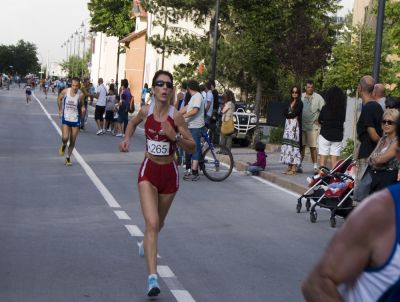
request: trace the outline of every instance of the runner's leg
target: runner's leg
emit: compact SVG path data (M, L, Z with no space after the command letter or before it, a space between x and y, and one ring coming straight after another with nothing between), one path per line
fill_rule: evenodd
M68 125L62 124L62 143L63 145L67 145L70 134L69 131L70 133L70 127Z
M158 207L159 225L159 230L160 232L163 226L164 226L164 222L176 194L177 193L172 193L174 194L160 194L158 195L159 201Z
M146 181L141 181L138 185L139 187L139 191L141 207L145 222L144 249L147 265L149 275L153 274L157 274L157 248L158 234L160 227L160 223L158 211L158 203L159 203L157 190L150 182Z
M70 141L68 149L68 157L71 157L75 144L77 136L79 132L79 127L67 127L70 128Z

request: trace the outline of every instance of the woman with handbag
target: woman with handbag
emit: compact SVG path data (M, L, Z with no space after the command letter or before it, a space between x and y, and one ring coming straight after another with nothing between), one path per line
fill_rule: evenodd
M233 92L231 90L227 90L223 96L224 105L222 111L222 122L220 132L220 145L226 147L230 152L232 143L232 135L234 132L233 114L235 110L235 101Z
M300 150L301 146L301 132L303 104L301 100L301 92L298 86L292 86L291 91L290 104L283 113L286 118L284 131L280 157L280 162L281 162L287 165L287 170L282 173L289 175L295 175L296 173L297 166L301 164L301 154Z
M369 190L369 194L380 190L398 181L398 160L396 159L397 143L398 139L396 133L396 129L397 121L400 115L398 109L385 109L382 122L383 134L376 147L368 159L368 168L367 170L370 174L372 179Z

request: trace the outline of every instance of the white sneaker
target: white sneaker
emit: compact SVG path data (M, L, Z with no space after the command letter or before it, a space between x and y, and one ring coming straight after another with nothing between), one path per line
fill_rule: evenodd
M119 133L114 136L118 137L122 137L122 133Z
M100 135L103 134L102 130L101 129L97 131L96 134L96 135Z
M111 129L108 128L106 131L107 132L111 132Z

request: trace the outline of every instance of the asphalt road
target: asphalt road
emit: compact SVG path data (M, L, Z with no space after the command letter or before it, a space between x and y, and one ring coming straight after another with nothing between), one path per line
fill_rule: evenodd
M144 227L137 193L137 172L143 158L144 142L143 130L139 129L131 142L131 152L127 154L118 153L117 145L120 139L110 135L96 136L93 118L89 118L87 130L79 133L72 167L66 167L58 152L61 137L56 129L60 124L55 97L52 93L46 101L43 93L36 90L37 100L26 106L23 88L0 91L0 200L0 301L11 302L71 302L86 301L105 302L146 301L146 269L144 260L138 256L136 242L140 240ZM180 188L159 239L159 269L161 293L157 301L303 301L300 289L302 280L321 253L335 231L329 227L329 214L320 210L317 224L311 224L306 213L295 214L296 195L253 177L246 176L241 172L235 172L222 183L211 182L203 176L198 182L186 182L181 179Z

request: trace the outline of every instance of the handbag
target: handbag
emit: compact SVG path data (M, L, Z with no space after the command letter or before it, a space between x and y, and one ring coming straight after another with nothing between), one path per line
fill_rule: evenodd
M224 114L224 118L222 120L221 130L221 134L226 135L230 135L234 133L234 128L233 113L227 121L225 119L226 116Z

